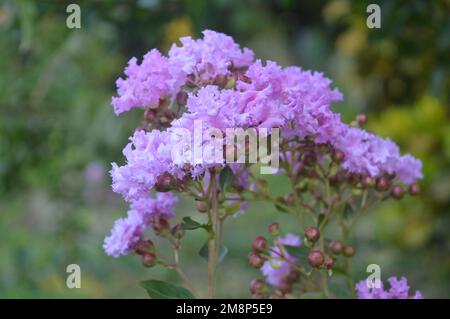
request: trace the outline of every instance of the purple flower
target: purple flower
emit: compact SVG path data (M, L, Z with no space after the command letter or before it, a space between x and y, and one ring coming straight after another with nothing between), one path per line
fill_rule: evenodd
M188 36L180 39L182 46L173 45L169 52L168 57L163 56L158 50L154 49L144 55L142 63L138 64L137 60L134 56L129 62L124 72L126 77L118 79L116 83L118 91L118 96L112 98L112 104L117 115L135 108L146 108L152 105L157 105L162 98L174 96L186 82L188 74L201 75L203 79L212 78L219 74L226 75L230 73L229 67L233 66L238 68L250 65L253 60L253 52L245 47L242 51L237 43L229 36L206 29L203 33L203 39L194 40Z
M369 288L365 279L356 284L355 288L356 290L358 299L423 299L422 295L420 291L416 291L413 295L409 295L410 288L407 281L405 277L398 279L394 277L387 278L390 285L389 290L385 290L381 281L379 288Z
M266 261L263 265L261 269L262 274L265 276L267 283L275 287L279 287L284 281L289 279L289 278L295 270L291 263L294 263L298 261L296 258L290 255L284 250L284 257L290 261L280 260L281 251L277 244L271 248L273 250L270 255L273 259ZM297 247L301 246L301 241L299 237L293 234L288 234L283 237L278 238L277 241L280 245Z
M174 217L173 207L179 199L170 193L158 193L155 198L143 198L136 201L131 204L126 218L118 219L115 223L110 236L105 238L103 247L106 253L111 256L116 257L130 253L141 239L145 230L149 227L150 219L155 216L162 216L168 218Z
M247 48L241 50L238 44L234 42L233 38L224 34L209 30L203 32L203 39L199 39L195 40L190 37L183 37L179 39L183 46L179 47L173 44L169 52L169 59L176 64L182 66L183 71L187 74L197 73L205 79L208 79L220 74L225 75L229 74L229 67L233 66L238 68L245 67L251 64L253 60L253 52Z
M126 79L119 78L116 83L118 90L119 97L113 97L112 102L116 115L117 115L135 108L145 108L151 105L158 105L160 98L169 95L175 94L185 81L185 77L181 70L174 69L171 65L169 60L165 57L157 50L153 49L145 55L141 64L137 64L137 59L133 57L128 63L128 65L125 69Z
M127 145L123 151L127 161L126 165L120 167L115 163L112 164L111 174L113 181L112 187L114 191L121 194L128 201L134 200L145 197L157 182L159 177L165 173L169 173L181 178L184 174L181 168L177 167L173 162L171 153L172 147L170 143L171 139L171 133L154 130L148 133L144 131L136 131L130 139L131 142Z

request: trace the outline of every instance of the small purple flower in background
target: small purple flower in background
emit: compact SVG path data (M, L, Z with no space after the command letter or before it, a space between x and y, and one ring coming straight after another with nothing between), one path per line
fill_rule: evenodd
M410 288L407 281L406 277L401 277L401 279L397 279L397 277L390 277L388 280L390 286L389 290L385 290L381 281L381 288L369 288L365 279L357 283L355 288L356 290L358 299L424 299L420 291L416 291L413 295L409 295Z
M292 275L295 270L291 263L294 263L298 261L296 258L290 255L285 251L283 255L290 262L286 261L280 260L281 251L279 247L276 245L271 248L273 251L269 254L273 259L265 262L261 269L262 274L265 276L267 283L275 287L279 286ZM276 241L280 244L285 246L300 247L301 245L301 241L299 237L293 234L288 234L283 237L278 238Z

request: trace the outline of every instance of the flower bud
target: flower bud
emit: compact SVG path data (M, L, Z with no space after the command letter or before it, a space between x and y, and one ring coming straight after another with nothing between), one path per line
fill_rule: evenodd
M355 253L355 249L351 246L349 245L345 245L343 248L343 255L347 257L350 257L354 256Z
M153 253L155 252L155 248L153 242L150 240L142 240L136 245L135 250L135 252L140 255L143 255L147 253Z
M158 236L164 237L168 235L169 231L169 227L170 227L168 222L164 217L160 216L156 216L152 221L152 226L155 232Z
M256 269L257 269L261 268L264 263L264 259L261 256L254 252L251 252L248 256L249 262L252 267Z
M332 153L332 157L333 161L337 163L338 164L342 163L345 157L344 153L342 151L334 149Z
M390 192L391 196L395 199L401 199L403 197L404 191L402 186L398 185L393 185Z
M156 264L157 258L155 254L151 253L147 253L143 255L141 261L142 259L142 263L144 266L149 268L155 266Z
M220 88L224 88L226 85L228 81L227 77L225 75L221 74L220 74L216 76L214 80L214 84Z
M208 209L208 207L206 203L202 201L196 201L196 206L197 210L201 213L206 213Z
M332 269L334 264L334 262L332 258L326 258L324 262L324 267L329 270L330 269Z
M330 243L329 247L332 253L338 255L342 253L343 251L344 246L343 243L339 240L334 240Z
M268 230L270 234L274 236L278 236L280 233L280 227L279 223L275 222L273 223L268 226Z
M318 227L307 227L304 233L306 238L309 242L314 243L320 238L320 232Z
M259 279L253 279L250 284L250 291L254 294L261 292L261 291L264 287L265 286L265 282L261 279L257 278Z
M322 252L318 250L314 250L310 252L308 256L308 263L313 267L318 267L322 265L324 261L324 256Z
M419 184L415 183L409 185L408 190L409 194L414 196L420 193L421 190Z
M266 250L267 248L267 240L262 236L258 236L253 240L252 245L252 247L253 251L258 252L262 252Z
M382 176L376 178L375 186L376 190L381 192L386 191L389 187L390 183L388 179L386 177Z
M363 188L369 188L373 187L375 183L372 177L368 175L366 175L361 179L361 183Z
M144 116L145 120L149 122L153 122L155 120L157 115L157 111L149 108L145 111Z
M160 176L159 176L155 185L156 190L159 192L166 192L171 190L173 185L172 184L172 177L169 173L165 173Z
M188 96L188 95L185 91L181 91L177 93L176 97L176 101L179 106L185 106L187 102Z
M359 126L364 126L367 122L368 119L366 114L359 114L356 116L356 120Z
M183 237L185 232L181 225L182 224L176 224L178 225L174 225L171 230L171 233L173 237L179 239Z

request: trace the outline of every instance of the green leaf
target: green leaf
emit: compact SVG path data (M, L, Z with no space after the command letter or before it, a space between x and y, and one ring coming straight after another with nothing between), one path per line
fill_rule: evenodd
M302 262L306 262L309 254L309 249L305 246L301 245L303 246L298 247L290 246L284 246L288 254L298 259Z
M297 258L301 265L305 270L305 271L309 272L311 269L307 261L310 250L309 248L303 245L299 247L289 246L284 246L285 250L286 248L287 253L293 257Z
M277 210L284 213L290 212L282 206L276 203L274 205Z
M199 228L203 228L204 229L210 234L212 233L212 229L210 225L205 224L201 224L187 216L182 219L181 228L184 230L194 230Z
M222 192L226 192L229 188L232 185L234 176L233 177L233 172L229 166L225 166L222 170L220 174L219 181Z
M199 255L205 259L206 260L208 260L209 251L208 250L208 242L206 242L202 247L199 252ZM222 262L228 252L228 248L227 247L222 245L220 248L220 250L218 256L218 263Z
M195 221L189 217L183 217L181 225L182 229L187 230L192 230L200 228L204 226L196 221Z
M149 296L153 299L194 299L193 295L190 291L183 287L176 286L172 284L165 282L157 280L147 280L140 283L142 287L146 290Z

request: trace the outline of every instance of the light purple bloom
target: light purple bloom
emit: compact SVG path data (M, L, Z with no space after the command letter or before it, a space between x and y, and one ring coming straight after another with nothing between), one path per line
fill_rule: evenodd
M380 282L381 286L380 288L369 288L365 279L356 284L355 288L356 290L358 299L423 299L422 295L420 291L416 291L413 295L409 295L410 288L407 281L405 277L398 279L395 277L391 277L387 279L390 285L389 290L385 290L382 282Z
M283 281L287 280L292 273L295 270L291 263L294 263L298 261L296 258L290 255L286 252L284 252L284 256L291 262L279 260L281 252L279 247L276 245L272 247L271 257L276 259L269 260L265 262L261 268L261 273L266 277L266 282L275 287L281 286L279 285L283 283ZM299 237L293 234L288 234L283 237L278 238L277 242L282 245L286 246L301 247L301 241Z
M155 216L161 216L166 218L170 218L174 216L173 206L177 203L178 199L170 193L158 193L155 198L143 198L136 201L131 204L126 218L118 219L115 223L110 236L105 238L103 248L108 255L115 257L128 254L133 250L135 246L141 239L144 232L149 226L151 218Z
M137 58L133 57L129 62L124 72L126 77L118 79L116 83L118 91L118 96L112 98L112 104L117 115L135 108L146 108L152 105L158 105L160 99L173 96L178 93L190 74L201 75L203 79L212 78L219 74L226 75L230 73L229 66L242 67L250 65L253 60L253 52L246 48L242 50L230 36L210 30L204 30L202 39L195 40L190 37L184 37L180 39L182 46L173 45L169 52L168 57L162 55L158 50L154 49L144 55L142 63L138 64Z

